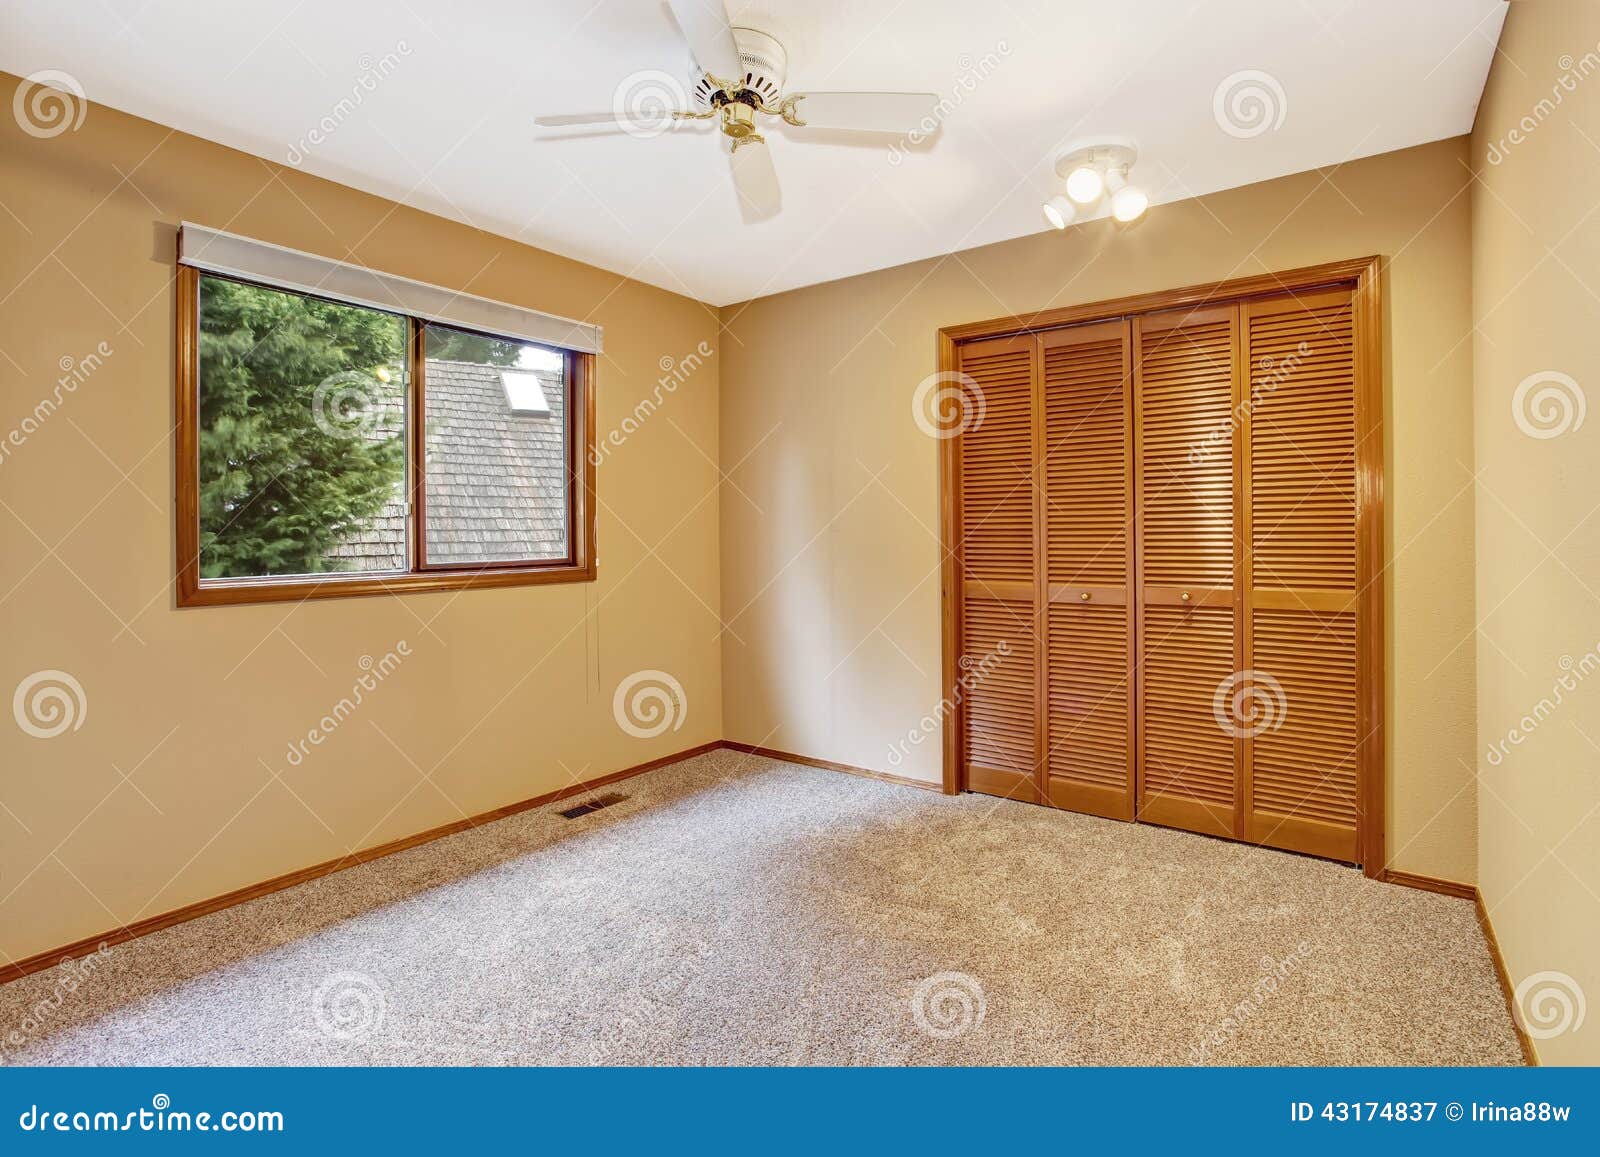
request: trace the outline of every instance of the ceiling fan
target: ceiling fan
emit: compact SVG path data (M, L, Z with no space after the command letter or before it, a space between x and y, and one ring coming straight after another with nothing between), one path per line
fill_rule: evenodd
M668 128L681 122L714 121L729 144L730 169L745 221L757 221L774 215L781 205L778 176L756 117L774 117L791 126L882 133L906 133L926 126L939 98L933 93L833 92L783 93L788 54L774 36L730 24L720 0L667 0L667 4L693 58L692 91L673 94L692 107L658 109L661 127ZM534 123L546 127L611 124L626 129L628 113L619 106L610 112L536 117Z

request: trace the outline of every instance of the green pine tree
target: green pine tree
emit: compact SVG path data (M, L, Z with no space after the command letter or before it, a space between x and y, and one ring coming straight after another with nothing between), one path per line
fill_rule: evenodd
M339 568L328 552L366 525L391 498L404 475L401 363L405 344L406 322L391 315L210 277L202 279L199 336L201 573L207 578L321 572Z
M522 353L522 347L519 343L430 324L426 330L426 346L428 359L450 360L507 367L516 365Z

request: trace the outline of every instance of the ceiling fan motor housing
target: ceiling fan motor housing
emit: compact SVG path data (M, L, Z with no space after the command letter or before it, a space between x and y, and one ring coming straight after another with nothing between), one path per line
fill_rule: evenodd
M786 79L787 55L781 43L768 34L747 28L735 27L733 32L743 72L741 76L720 78L748 91L761 102L774 106L779 103ZM692 97L695 106L702 111L723 103L714 99L722 91L702 71L691 65L691 75L695 81Z

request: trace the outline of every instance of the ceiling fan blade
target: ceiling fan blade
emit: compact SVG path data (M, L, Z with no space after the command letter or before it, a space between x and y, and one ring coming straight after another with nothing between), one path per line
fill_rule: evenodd
M796 117L808 127L878 132L902 133L927 126L923 123L931 118L939 99L935 93L886 93L818 92L794 94Z
M545 127L557 127L600 124L609 122L616 123L618 118L613 111L603 112L534 117L534 124Z
M764 141L753 140L741 145L730 154L731 171L740 202L741 215L748 224L776 215L781 205L781 192L775 167L769 149Z
M699 67L705 72L721 79L731 80L740 76L744 71L728 17L722 0L668 0L668 6Z

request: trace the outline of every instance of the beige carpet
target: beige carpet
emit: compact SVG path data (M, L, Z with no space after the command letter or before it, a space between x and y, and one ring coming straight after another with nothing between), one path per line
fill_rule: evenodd
M132 942L68 971L55 969L0 988L0 1047L7 1062L35 1064L1192 1064L1519 1064L1518 1046L1470 903L1367 880L1354 870L1283 853L971 796L953 798L719 750L623 783L627 802L573 821L544 808L369 864Z

